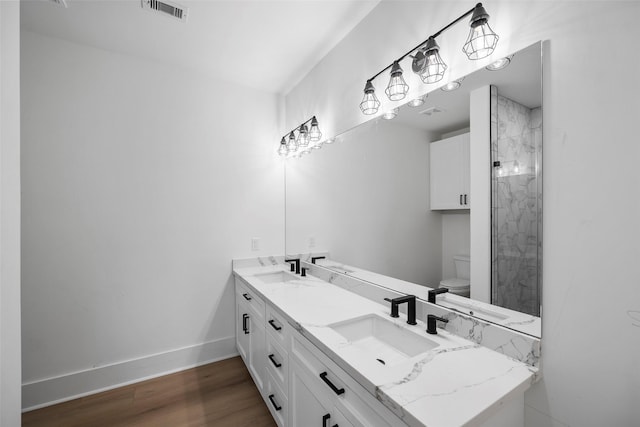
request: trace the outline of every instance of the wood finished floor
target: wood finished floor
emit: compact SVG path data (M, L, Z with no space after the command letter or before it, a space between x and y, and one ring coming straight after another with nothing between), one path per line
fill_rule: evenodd
M190 426L241 427L245 426L258 427L271 427L276 425L240 357L230 359L89 396L37 410L24 413L22 417L22 425L30 427L57 427L90 426L95 427L148 426L173 427Z

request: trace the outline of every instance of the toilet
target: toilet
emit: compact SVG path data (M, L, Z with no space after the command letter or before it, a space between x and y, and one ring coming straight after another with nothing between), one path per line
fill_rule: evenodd
M443 279L440 283L439 287L449 289L449 293L470 298L470 257L462 255L453 256L456 275L456 278Z

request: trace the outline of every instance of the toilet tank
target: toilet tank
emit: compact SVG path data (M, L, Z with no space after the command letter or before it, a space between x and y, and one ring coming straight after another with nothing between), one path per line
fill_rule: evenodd
M457 255L453 257L454 261L455 268L456 274L456 278L470 280L470 257L465 255Z

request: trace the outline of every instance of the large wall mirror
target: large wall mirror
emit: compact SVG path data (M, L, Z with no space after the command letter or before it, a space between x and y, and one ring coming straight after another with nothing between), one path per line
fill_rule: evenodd
M483 68L461 79L459 89L448 91L437 89L425 94L421 106L403 105L394 119L375 118L338 136L336 141L299 158L288 159L286 166L286 249L287 255L327 253L318 265L376 283L378 274L432 288L447 288L448 292L437 296L435 303L536 336L540 336L542 224L542 43L537 43L510 56L508 66L495 70ZM474 277L473 262L486 263L487 277ZM486 192L473 193L474 181L486 183ZM486 248L486 254L477 255L471 248Z

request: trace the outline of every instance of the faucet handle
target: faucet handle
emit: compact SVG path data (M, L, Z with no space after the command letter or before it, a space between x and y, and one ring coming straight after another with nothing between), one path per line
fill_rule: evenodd
M393 299L388 298L384 298L384 300L390 302L391 304L391 310L390 317L397 318L399 317L398 302Z

